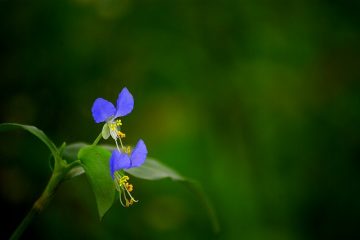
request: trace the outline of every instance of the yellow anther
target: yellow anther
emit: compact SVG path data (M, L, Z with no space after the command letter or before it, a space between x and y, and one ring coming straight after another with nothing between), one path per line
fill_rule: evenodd
M125 188L128 189L126 190L130 192L133 191L133 185L126 182L125 184Z
M130 201L126 199L126 207L128 207L132 205L133 205L134 201L135 200L130 199Z
M124 148L125 153L130 154L131 149L130 146L128 146Z
M110 125L109 126L111 131L116 131L117 129L116 124L114 123L110 123Z
M116 126L121 126L122 124L121 120L119 119L117 120L116 121Z
M126 207L127 207L131 206L134 202L135 201L131 198L130 200L126 199Z
M124 138L126 136L125 133L124 133L120 131L118 131L117 134L120 138Z

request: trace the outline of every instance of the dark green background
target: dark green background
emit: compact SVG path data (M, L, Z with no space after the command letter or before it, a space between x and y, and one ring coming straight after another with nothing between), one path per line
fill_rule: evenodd
M93 101L99 96L115 102L118 93L126 85L135 98L134 112L123 119L127 144L135 144L140 137L146 142L150 155L176 169L184 175L199 180L212 200L217 211L222 229L220 239L355 239L359 237L360 193L359 187L360 125L360 34L359 1L258 1L84 0L24 1L16 0L0 0L0 122L16 122L35 125L46 132L56 143L82 141L92 142L102 128L94 123L90 111ZM102 223L98 220L94 197L86 180L84 176L62 185L48 209L31 224L25 235L25 239L198 239L214 239L204 208L184 186L167 180L152 182L132 179L135 186L134 195L141 201L132 208L123 209L117 201ZM8 238L44 187L50 175L48 164L49 151L28 133L12 132L0 135L0 197L1 215L0 238Z

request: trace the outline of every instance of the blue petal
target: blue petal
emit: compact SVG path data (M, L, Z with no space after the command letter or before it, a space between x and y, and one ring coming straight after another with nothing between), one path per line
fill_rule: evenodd
M133 167L137 167L143 164L147 156L147 149L145 143L140 139L137 144L131 155L130 160L131 164L131 168Z
M127 154L121 153L116 149L112 151L112 154L110 160L110 173L112 177L114 177L114 173L119 170L125 168L125 169L130 167L130 160Z
M117 102L117 109L115 117L120 117L130 114L133 109L134 105L134 101L133 97L126 87L124 88L123 88L118 97Z
M103 122L107 120L111 117L114 116L116 110L113 104L110 102L102 98L97 98L94 102L92 108L92 114L95 121L97 123Z

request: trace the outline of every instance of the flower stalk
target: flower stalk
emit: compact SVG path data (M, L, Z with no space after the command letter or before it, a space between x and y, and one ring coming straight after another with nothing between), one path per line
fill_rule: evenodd
M94 141L92 145L94 146L98 144L98 143L102 138L102 133L100 133L96 139Z
M25 230L32 221L34 217L41 213L48 205L53 198L58 188L65 178L70 169L77 165L79 162L76 161L69 164L65 161L60 158L55 160L55 164L54 169L49 181L40 197L37 199L28 213L13 233L10 239L15 240L19 239Z

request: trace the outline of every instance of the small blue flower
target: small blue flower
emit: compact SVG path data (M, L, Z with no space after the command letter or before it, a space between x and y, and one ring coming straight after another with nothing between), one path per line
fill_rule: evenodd
M124 207L128 207L135 202L137 202L130 193L133 189L133 185L128 182L129 178L127 175L124 175L122 170L141 166L144 162L147 156L147 149L145 143L140 139L129 157L130 151L128 147L125 153L121 152L117 149L113 150L110 160L110 174L114 180L115 186L119 194L119 198L121 203ZM125 202L124 204L123 199Z
M92 108L92 114L94 119L96 123L106 122L103 128L102 133L103 138L106 139L110 136L114 139L117 147L120 152L119 144L117 140L119 140L121 147L124 148L121 139L125 137L125 132L124 134L121 130L122 123L121 120L116 118L125 116L132 112L134 105L134 101L133 97L125 86L119 94L117 101L117 105L116 109L112 103L102 98L97 98L94 102Z
M144 162L146 158L148 152L145 144L143 140L141 139L140 139L132 152L130 156L126 153L120 152L116 149L112 151L112 154L110 160L110 173L113 178L114 178L114 173L122 169L127 169L141 166Z
M102 98L97 98L93 104L92 109L92 114L94 119L96 123L107 122L119 117L125 116L132 112L134 105L134 101L133 97L126 87L124 88L123 88L118 97L117 102L117 107L115 108L113 104L110 102Z

